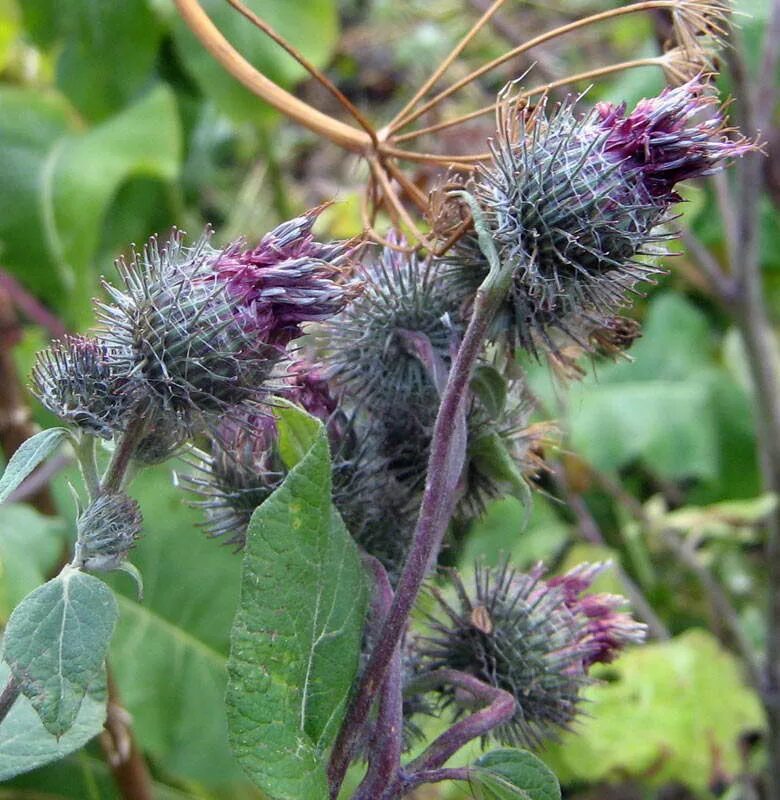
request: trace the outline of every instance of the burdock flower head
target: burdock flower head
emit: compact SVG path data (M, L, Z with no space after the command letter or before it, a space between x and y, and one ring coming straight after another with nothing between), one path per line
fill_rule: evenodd
M568 321L589 318L597 325L626 303L638 285L659 271L645 260L660 253L658 244L670 235L659 232L658 226L669 219L669 208L681 199L675 188L680 181L716 172L731 158L742 155L755 146L740 137L729 138L720 112L701 81L696 79L638 103L630 114L623 105L600 103L590 114L577 115L575 103L567 102L550 112L544 102L532 110L520 110L506 99L500 106L498 139L492 145L492 161L480 170L471 190L485 216L501 263L514 265L514 281L498 323L509 340L531 350L557 350L556 334L578 340ZM453 286L466 305L488 270L474 236L465 236L445 259Z
M134 252L131 260L117 262L124 288L106 287L112 302L98 305L107 343L122 354L124 371L151 406L149 413L172 421L168 428L198 430L203 420L262 393L272 370L282 357L287 344L302 333L302 324L307 321L319 321L339 311L352 291L341 282L341 267L347 248L343 243L325 245L315 242L311 230L317 211L283 224L265 236L257 247L247 250L242 240L220 252L211 246L209 230L191 247L177 231L163 246L153 237L140 254Z
M520 746L534 746L570 727L577 714L582 686L590 682L586 672L593 663L611 661L626 644L643 641L645 627L615 609L626 602L621 598L605 595L580 596L603 565L581 565L562 577L544 581L544 569L540 565L528 573L519 573L505 566L497 569L477 567L473 594L467 591L458 575L454 575L457 605L453 607L438 591L434 592L446 616L444 621L432 620L433 636L420 642L421 651L430 669L448 667L469 673L489 684L511 693L518 704L512 719L493 733L500 742ZM444 702L458 704L457 694L445 692Z
M117 569L122 565L140 533L142 525L142 516L137 502L125 493L111 493L98 496L80 515L77 522L77 538L74 563L87 570L106 571Z
M387 247L378 259L363 266L359 274L364 283L364 290L341 314L326 325L323 335L325 355L324 360L329 368L329 377L350 397L365 404L376 416L389 422L398 418L427 425L433 422L441 380L446 378L454 332L449 315L451 303L434 263Z
M122 368L123 355L97 337L77 336L66 336L38 354L32 373L33 391L47 409L87 433L109 439L122 427L124 418L134 402L133 384Z
M202 508L206 516L205 529L211 537L225 537L226 543L240 547L245 543L247 530L252 514L280 484L284 476L284 468L275 445L277 434L276 421L270 412L258 413L257 409L247 407L233 410L219 425L214 434L210 454L202 456L194 465L196 471L185 479L185 485L200 497L192 505Z

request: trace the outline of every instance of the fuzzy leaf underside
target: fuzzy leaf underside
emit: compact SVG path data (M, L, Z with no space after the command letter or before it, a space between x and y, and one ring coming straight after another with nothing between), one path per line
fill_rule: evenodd
M35 590L23 600L10 616L3 640L3 655L22 691L38 713L46 729L55 736L61 736L70 729L76 719L88 688L94 684L102 673L106 651L118 616L117 602L111 590L99 579L67 567L60 575Z
M0 780L4 781L62 758L80 748L102 730L106 715L106 680L104 670L89 688L72 726L64 735L57 737L45 729L38 715L27 698L20 697L0 726ZM0 685L4 685L10 676L10 670L6 664L0 663Z
M0 479L0 503L5 501L9 496L37 466L47 459L62 443L68 435L68 431L64 428L57 427L43 430L26 440L11 457Z
M560 800L561 794L559 783L553 772L537 757L528 751L508 748L491 751L476 761L474 782L472 786L476 800Z
M341 724L347 698L356 674L367 595L365 581L357 550L331 503L330 466L325 432L321 429L307 454L291 471L280 488L255 512L249 527L239 607L232 629L227 708L231 745L242 767L269 796L278 800L327 797L324 755Z

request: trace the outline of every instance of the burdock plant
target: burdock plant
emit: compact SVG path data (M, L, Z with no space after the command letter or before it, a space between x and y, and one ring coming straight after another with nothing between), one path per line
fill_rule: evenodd
M13 675L0 700L0 722L22 692L57 737L71 728L87 689L99 683L117 609L111 590L89 572L124 568L141 530L140 510L128 493L133 472L174 455L184 455L183 483L196 492L207 532L244 551L241 597L231 636L227 712L231 747L245 770L269 798L319 800L338 797L350 764L362 763L356 800L396 800L422 784L446 780L469 782L485 796L527 796L527 763L552 794L556 778L530 755L511 748L487 755L470 767L447 767L449 758L474 738L531 749L575 723L589 669L643 638L644 628L621 609L623 598L586 592L599 566L582 565L560 576L476 566L474 581L454 575L454 596L435 584L436 563L452 519L467 527L490 498L513 492L528 503L528 481L543 468L552 425L533 419L520 362L525 350L561 358L562 342L590 352L620 353L638 336L637 324L619 315L634 293L660 270L653 259L667 236L679 182L711 173L752 146L729 131L703 77L696 75L725 24L726 8L719 2L659 0L618 8L558 31L657 8L671 11L677 42L665 56L614 67L660 66L680 85L628 109L605 103L586 111L581 101L526 103L549 87L507 90L498 100L498 132L487 153L459 156L414 153L406 143L462 123L464 117L402 132L456 89L527 48L520 47L422 103L452 60L502 3L495 2L452 55L390 123L377 132L322 74L314 72L360 124L359 129L310 109L253 71L212 26L195 0L176 0L184 19L225 65L270 103L368 161L366 237L383 247L319 241L311 231L320 208L281 224L251 247L241 240L219 250L208 232L192 244L179 232L119 261L120 286L107 285L95 332L54 343L35 364L34 388L44 405L70 426L42 432L17 451L0 482L2 499L65 440L74 447L84 479L75 556L59 576L34 592L12 613L4 637L4 657ZM397 164L414 158L465 173L467 177L431 203ZM421 730L420 715L440 714L448 726L405 760L403 730ZM438 601L426 634L411 614L427 578ZM396 187L435 224L424 234ZM394 228L384 236L374 228L381 198ZM252 11L231 0L256 25L280 40Z

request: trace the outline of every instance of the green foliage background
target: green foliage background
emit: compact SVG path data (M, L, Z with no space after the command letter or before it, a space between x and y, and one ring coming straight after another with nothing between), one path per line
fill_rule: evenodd
M693 796L709 796L720 769L734 787L762 756L741 746L741 734L762 731L761 709L697 580L669 546L667 533L703 537L706 564L726 585L753 645L761 646L762 570L758 523L773 499L761 497L750 396L740 337L704 290L684 255L670 265L671 273L631 313L643 322L644 336L632 350L633 362L593 364L586 378L564 394L544 365L526 364L547 416L559 418L567 435L563 461L603 532L604 544L584 543L576 519L565 505L538 494L526 529L517 501L498 501L450 557L468 570L477 554L495 562L508 551L522 567L543 558L556 570L579 560L612 558L640 587L675 637L630 653L602 673L603 682L591 689L588 716L562 743L540 754L560 775L569 796L598 797L607 782L618 786L616 797L654 797L657 788L677 783ZM356 197L361 178L351 161L284 120L236 84L191 37L167 0L0 0L0 264L74 331L92 323L91 298L126 245L176 225L196 234L211 221L221 242L242 233L254 239L282 218L326 199L339 200L327 217L332 235L353 235L360 230ZM153 770L157 798L258 798L229 751L224 705L228 636L239 593L240 560L197 532L198 515L184 505L166 467L143 473L135 487L146 519L145 534L133 558L145 579L143 604L125 575L109 579L119 593L120 616L111 651L111 665L137 738ZM459 0L251 0L257 10L377 118L388 118L473 18L473 5ZM0 624L23 595L44 581L73 532L66 473L55 483L63 518L48 519L19 504L0 506ZM0 797L115 798L117 794L95 741L60 762L28 773L0 786ZM219 0L202 4L243 53L275 80L328 107L301 69ZM618 59L657 51L651 25L632 18L603 30L603 39L552 53L576 72L604 46ZM691 187L682 215L717 257L726 247L714 200L707 188ZM578 0L569 3L507 4L529 31L604 5ZM660 88L659 74L637 70L592 88L588 98L633 101ZM762 244L767 282L780 314L780 235L771 198L766 197ZM592 466L618 483L645 511L641 525L593 476ZM30 323L16 352L20 374L28 375L33 352L46 341L41 329ZM742 30L747 43L758 42L768 3L748 0ZM496 32L481 37L468 58L481 62L507 47ZM453 104L453 113L494 92L511 75L505 72ZM613 571L604 588L623 591ZM55 423L32 404L42 426Z

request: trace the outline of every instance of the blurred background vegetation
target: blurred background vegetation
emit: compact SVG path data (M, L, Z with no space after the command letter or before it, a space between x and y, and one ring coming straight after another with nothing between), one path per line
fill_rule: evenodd
M776 499L763 490L744 343L729 311L714 294L702 266L683 252L667 264L670 273L629 312L643 323L644 335L630 351L633 363L591 363L584 378L564 391L546 364L526 364L544 419L559 419L565 441L550 453L528 524L516 500L500 500L444 559L468 567L479 554L494 562L508 552L521 567L543 558L555 570L585 559L614 561L600 588L632 596L636 613L651 625L651 642L604 669L577 730L541 754L559 774L567 797L611 800L757 797L758 776L765 765L765 722L749 666L763 647L766 582L762 522L775 511ZM255 239L283 218L332 198L325 225L334 237L360 234L358 195L365 179L357 160L285 120L235 83L188 32L169 0L0 0L0 359L0 442L8 453L20 425L10 412L28 406L40 426L54 424L12 381L26 381L33 355L53 334L83 329L93 321L90 299L127 245L176 226L196 235L209 222L223 244L240 234ZM146 596L140 605L127 578L110 579L121 595L122 616L111 653L116 697L132 716L132 734L153 775L155 798L259 798L241 775L228 750L222 702L227 639L238 590L239 557L199 533L196 518L170 480L170 467L141 476L137 490L147 523L133 560L145 576ZM389 119L489 3L484 0L255 0L250 5L318 65L373 119ZM20 598L53 570L73 527L65 464L53 482L53 495L0 506L0 625ZM631 16L533 50L534 73L547 81L600 64L658 54L666 19ZM0 798L120 798L109 761L117 736L0 786ZM510 1L452 70L452 78L542 31L609 6L609 0ZM222 31L267 75L322 109L334 112L333 100L293 62L221 0L202 3ZM776 215L780 189L779 160L763 159L767 191L759 199L761 261L771 319L780 322L780 232ZM688 186L679 224L690 229L704 258L725 261L730 248L716 186ZM603 99L633 102L662 88L661 70L650 68L621 74L589 88L587 102ZM740 0L737 41L748 74L755 70L770 0ZM451 100L448 115L488 104L505 82L532 65L512 61ZM451 137L478 142L492 133L490 116ZM770 152L777 146L777 125L762 133ZM424 188L431 177L424 166L414 178ZM734 87L728 74L719 80L725 94ZM464 788L451 788L446 797L464 797Z

